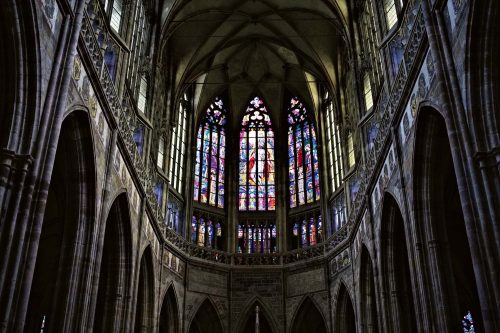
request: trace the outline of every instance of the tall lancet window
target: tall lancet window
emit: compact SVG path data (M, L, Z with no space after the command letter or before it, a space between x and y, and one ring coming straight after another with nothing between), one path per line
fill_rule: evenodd
M221 98L217 97L209 106L204 116L199 125L197 135L194 186L194 192L193 199L198 202L220 208L224 208L224 178L225 162L226 136L225 129L227 112L225 107Z
M290 101L288 112L288 150L289 182L290 208L291 208L315 202L320 199L320 189L319 166L317 147L317 138L315 128L305 107L297 97L293 97Z
M276 194L275 183L274 133L272 129L271 119L264 103L260 97L254 97L250 102L242 119L240 135L239 174L239 211L274 211Z

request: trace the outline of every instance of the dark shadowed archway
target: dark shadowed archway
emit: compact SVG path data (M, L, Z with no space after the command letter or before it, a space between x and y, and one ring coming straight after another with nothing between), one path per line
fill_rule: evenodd
M352 301L347 289L343 283L342 283L339 289L336 304L335 315L334 322L335 332L350 333L355 333L356 331L355 313Z
M240 331L240 332L245 333L256 333L257 311L258 313L258 325L260 333L273 333L272 325L267 312L260 302L256 301L249 307L246 314L244 318L244 325Z
M369 252L364 245L361 251L361 262L359 286L360 289L361 321L362 332L379 332L376 298L373 263L370 256Z
M50 184L37 254L28 307L26 326L26 332L39 332L43 324L46 331L64 331L68 329L66 325L73 321L71 309L76 309L71 303L79 299L75 293L77 288L79 276L74 272L80 271L84 263L80 255L86 245L81 240L86 238L95 214L95 173L92 138L88 116L85 112L77 111L67 116L63 123L58 143L53 171Z
M139 279L138 284L135 323L135 332L150 332L154 330L154 304L155 296L153 260L152 254L150 245L144 251L141 260L139 270Z
M381 247L382 267L384 280L383 284L385 291L389 298L389 307L391 311L388 315L388 324L394 331L405 332L411 332L417 330L417 324L416 320L417 314L413 298L408 249L405 233L405 224L401 212L397 203L392 195L386 193L384 197L381 222Z
M214 306L212 302L207 298L201 305L198 310L195 316L190 325L189 333L222 333L223 331L222 325L220 319Z
M416 218L416 223L421 237L427 243L426 269L427 279L432 282L432 294L435 304L431 325L436 329L442 331L462 331L462 318L470 310L474 319L477 330L481 331L482 323L479 301L473 268L473 262L471 254L465 225L445 122L438 112L430 108L422 108L417 121L417 128L415 148L414 173L414 191Z
M327 333L325 322L323 316L310 297L307 297L302 303L296 312L291 328L291 332L294 333L310 332L311 333Z
M175 333L179 332L179 321L178 319L179 315L177 302L174 290L172 285L167 291L164 297L161 308L159 322L159 333Z
M101 332L105 332L120 331L125 323L125 316L127 308L127 301L130 297L130 278L132 274L131 265L131 253L132 249L130 227L129 205L126 194L122 193L115 200L112 205L106 222L103 247L100 268L98 291L94 323L94 331Z

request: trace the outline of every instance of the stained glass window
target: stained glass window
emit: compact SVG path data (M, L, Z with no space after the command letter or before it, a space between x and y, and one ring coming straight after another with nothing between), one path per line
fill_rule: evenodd
M315 128L304 106L297 97L292 97L288 111L288 122L289 126L288 133L288 154L290 207L292 208L319 200L320 196L319 162L317 149L318 143Z
M166 224L167 228L169 228L179 232L182 230L181 222L182 222L181 214L180 203L175 200L171 197L167 205L166 216Z
M335 120L334 108L332 102L329 102L327 107L326 114L326 136L328 156L328 167L330 175L332 190L332 192L336 191L343 183L344 173L343 175L342 152L340 134L340 127Z
M476 333L473 320L472 315L470 311L469 310L463 318L462 322L463 332L466 333Z
M175 190L181 192L183 183L186 139L187 117L187 113L182 103L180 103L177 123L172 132L171 141L169 172L169 177L170 183Z
M292 231L293 247L298 248L302 248L316 245L321 242L323 238L322 231L322 220L321 216L318 211L307 215L295 217L293 218L294 222L292 225Z
M133 133L133 138L137 148L139 154L142 155L144 146L144 136L145 128L143 124L139 122L135 129Z
M275 183L274 133L272 129L271 120L263 100L259 97L254 97L250 102L242 119L240 135L239 170L239 211L267 211L275 210L275 200L276 196Z
M273 253L277 251L276 235L277 237L276 226L272 220L266 221L261 220L257 221L249 221L251 220L243 222L238 225L237 235L238 239L237 250L238 253Z
M332 209L332 219L331 224L332 222L331 228L332 232L334 232L340 229L347 221L347 215L344 196L344 193L340 193L334 200L333 198Z
M222 236L223 238L222 226L221 221L221 217L210 216L200 212L195 212L192 218L191 227L191 241L197 245L203 247L207 247L217 249L222 249L223 243Z
M194 192L193 199L198 202L212 206L222 208L224 207L224 180L226 141L226 134L225 129L227 112L221 98L216 97L207 110L198 128L196 144L195 171L194 182Z

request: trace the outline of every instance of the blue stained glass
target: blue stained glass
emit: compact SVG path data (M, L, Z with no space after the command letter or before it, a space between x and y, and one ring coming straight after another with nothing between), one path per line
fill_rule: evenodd
M289 191L290 197L290 208L319 200L320 190L318 151L317 153L318 146L314 124L310 121L309 116L305 107L297 97L291 98L288 110L288 121L289 125L288 134Z
M193 199L196 201L218 207L223 207L219 202L223 202L223 192L219 190L224 188L224 177L223 177L225 150L225 135L224 137L227 111L221 98L216 97L207 109L200 123L197 134L197 149L195 163L194 192Z
M207 246L210 247L212 246L213 232L213 226L211 221L209 220L207 223L207 231L208 237L207 242Z
M302 222L301 235L301 243L303 247L306 246L307 246L307 224L305 220Z
M473 320L472 315L470 311L467 311L466 315L463 318L462 322L463 332L466 333L475 333L474 321Z
M197 221L196 217L193 216L192 220L191 229L191 239L194 244L196 242L197 234Z

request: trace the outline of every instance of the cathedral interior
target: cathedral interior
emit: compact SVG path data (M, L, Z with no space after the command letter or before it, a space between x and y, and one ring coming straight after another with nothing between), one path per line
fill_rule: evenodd
M358 332L500 332L500 111L500 32L500 1L490 0L2 0L0 16L0 333L26 332L295 333Z

